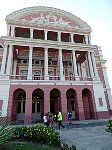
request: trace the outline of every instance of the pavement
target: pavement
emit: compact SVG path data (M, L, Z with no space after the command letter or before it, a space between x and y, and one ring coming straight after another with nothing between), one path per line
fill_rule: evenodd
M75 145L76 145L77 149L78 150L112 150L112 133L110 133L106 131L107 127L107 121L109 120L88 120L84 121L72 121L72 124L66 123L65 124L63 123L66 127L66 130L62 128L61 127L60 136L62 141L70 146Z

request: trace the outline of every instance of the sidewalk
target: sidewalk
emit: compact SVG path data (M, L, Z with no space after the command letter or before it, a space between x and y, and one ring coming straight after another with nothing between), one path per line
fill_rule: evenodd
M67 130L62 129L60 133L60 136L62 141L70 146L73 144L76 145L77 149L80 150L112 150L112 133L110 133L106 132L107 126L107 121L109 120L91 120L87 121L88 120L84 121L75 121L71 122L74 123L71 125L65 124L67 128Z

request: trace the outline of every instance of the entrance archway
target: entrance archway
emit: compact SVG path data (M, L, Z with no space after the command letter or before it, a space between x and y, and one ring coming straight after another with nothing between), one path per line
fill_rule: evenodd
M67 101L67 110L68 112L72 112L72 119L77 119L77 115L76 106L76 99L77 101L76 91L73 89L68 89L66 93Z
M43 116L44 110L44 94L43 90L39 89L35 89L32 94L32 122L38 122L39 121L40 122Z
M55 114L59 111L57 110L61 110L61 95L59 90L57 89L52 89L50 92L50 112L54 114Z
M92 95L90 90L86 88L87 89L83 89L82 92L82 98L84 111L85 119L94 119L95 115L94 117L94 111L93 104Z
M15 120L20 123L23 123L24 122L25 108L26 94L26 92L22 89L18 89L14 92L13 97L13 109L12 107L13 120Z

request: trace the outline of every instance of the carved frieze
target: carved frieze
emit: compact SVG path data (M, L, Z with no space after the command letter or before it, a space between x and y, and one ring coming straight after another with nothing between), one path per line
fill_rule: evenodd
M64 21L62 17L60 16L59 18L56 16L52 14L49 14L44 17L42 13L40 13L40 16L35 18L31 17L31 22L34 22L40 24L53 24L57 26L61 26L59 25L63 26L67 26L70 27L72 26L68 24L71 22ZM23 20L25 20L24 18Z

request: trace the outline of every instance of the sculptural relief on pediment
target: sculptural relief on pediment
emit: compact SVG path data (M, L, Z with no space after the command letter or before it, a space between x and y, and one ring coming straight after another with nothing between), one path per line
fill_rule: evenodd
M40 25L44 24L47 25L51 25L63 27L74 27L78 28L78 26L73 22L69 20L68 19L61 16L56 16L52 14L45 14L42 13L38 14L33 14L29 16L23 17L22 16L21 20L31 22L29 23L42 24Z

